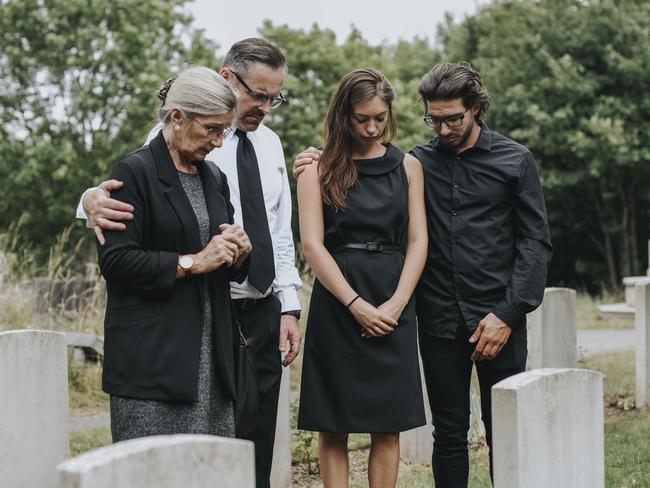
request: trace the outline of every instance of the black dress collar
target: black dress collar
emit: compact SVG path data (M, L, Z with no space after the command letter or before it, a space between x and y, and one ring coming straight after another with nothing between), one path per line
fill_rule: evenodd
M386 153L382 156L367 159L353 160L355 164L356 168L359 173L371 175L378 175L390 172L403 163L404 153L390 143L386 145Z

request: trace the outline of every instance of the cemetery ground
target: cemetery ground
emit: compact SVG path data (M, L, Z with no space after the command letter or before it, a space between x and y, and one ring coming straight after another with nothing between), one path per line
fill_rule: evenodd
M628 349L584 357L579 360L578 367L598 371L604 374L606 487L616 488L650 487L650 445L647 441L650 437L650 409L636 409L634 403L634 350ZM32 295L6 283L0 295L0 330L11 330L29 328L102 334L103 304L101 287L91 293L85 307L78 311L66 310L63 305L44 313L37 313ZM108 410L108 398L101 390L101 363L79 363L69 350L69 383L70 415L72 419L101 415L105 417ZM315 434L293 430L292 438L293 486L300 487L320 486L318 473L317 438ZM578 299L578 329L632 329L633 320L603 320L598 318L595 300L581 293ZM370 437L363 435L351 435L350 440L350 468L353 488L367 486L365 471ZM81 453L110 443L110 431L106 426L70 433L70 457ZM480 442L471 446L470 457L471 468L470 488L490 487L486 447ZM400 487L432 486L431 466L401 463L398 483ZM295 429L301 361L301 356L291 370L292 425ZM303 304L309 302L304 296Z

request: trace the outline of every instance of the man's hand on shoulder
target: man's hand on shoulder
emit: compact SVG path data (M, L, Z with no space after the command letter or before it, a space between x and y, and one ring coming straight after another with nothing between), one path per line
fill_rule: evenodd
M313 147L309 147L309 148L300 153L296 158L293 164L293 170L292 172L295 179L303 172L307 165L319 160L322 153L322 151Z
M111 198L111 192L120 189L123 185L122 181L112 180L108 180L103 182L97 187L86 192L82 199L82 205L87 217L89 223L89 227L92 227L98 240L101 245L105 245L105 239L103 234L103 230L109 230L124 231L126 228L125 224L118 221L133 219L134 210L132 205Z
M476 347L471 357L473 361L489 360L494 359L505 345L511 334L512 330L509 326L493 313L488 313L479 323L478 327L469 340L470 343L477 343Z

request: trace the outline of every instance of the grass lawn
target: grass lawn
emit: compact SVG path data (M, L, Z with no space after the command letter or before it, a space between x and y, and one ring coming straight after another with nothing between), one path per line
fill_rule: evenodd
M625 488L650 487L650 410L646 409L640 410L634 410L617 415L611 415L607 417L605 424L606 485L609 488Z
M601 304L606 304L619 302L623 299L613 295L605 295L602 297L592 297L584 292L577 295L577 325L578 329L634 329L634 322L633 318L625 319L615 319L609 318L605 319L599 316L597 307Z
M69 354L68 367L69 403L70 413L72 417L108 412L109 408L109 396L102 391L101 381L102 369L101 363L93 364L88 364L84 366L75 365L71 360L71 354Z
M90 450L105 446L112 443L110 428L106 427L104 428L100 428L88 430L81 432L73 432L70 436L70 457L73 457Z

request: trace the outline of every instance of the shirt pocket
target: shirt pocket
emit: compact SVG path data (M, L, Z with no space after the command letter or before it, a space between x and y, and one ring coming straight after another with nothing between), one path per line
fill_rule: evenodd
M160 309L157 306L149 304L138 304L125 307L116 308L107 310L107 327L115 327L145 321L150 322L156 319Z

